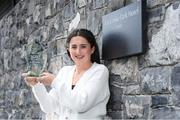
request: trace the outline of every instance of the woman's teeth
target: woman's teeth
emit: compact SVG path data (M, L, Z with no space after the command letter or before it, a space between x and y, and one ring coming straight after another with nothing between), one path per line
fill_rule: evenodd
M81 59L85 56L76 56L77 59Z

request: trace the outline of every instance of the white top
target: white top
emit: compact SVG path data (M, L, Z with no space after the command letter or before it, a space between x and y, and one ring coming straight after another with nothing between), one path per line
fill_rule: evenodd
M110 94L109 89L109 81L108 83L109 74L108 70L105 66L101 64L93 63L93 65L87 70L76 84L76 85L72 90L72 81L73 75L75 68L75 66L66 66L62 68L59 72L57 76L53 81L51 86L52 88L49 93L47 91L45 87L42 83L38 83L34 86L32 88L35 97L39 103L42 110L43 111L48 114L52 114L53 113L54 115L52 119L62 119L60 120L67 119L100 119L103 117L102 116L106 115L106 105L109 99Z

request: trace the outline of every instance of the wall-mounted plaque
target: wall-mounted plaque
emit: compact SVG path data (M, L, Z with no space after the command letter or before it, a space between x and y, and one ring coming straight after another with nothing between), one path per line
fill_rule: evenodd
M103 25L102 34L103 43L102 46L102 59L106 59L104 60L118 58L135 55L140 54L144 52L146 35L145 20L145 11L146 1L142 0L139 1L131 4L120 9L110 13L102 17L102 27Z

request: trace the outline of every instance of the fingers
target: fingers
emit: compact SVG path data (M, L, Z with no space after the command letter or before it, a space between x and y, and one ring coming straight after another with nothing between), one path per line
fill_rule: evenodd
M30 71L26 73L22 73L22 75L20 76L22 76L24 80L27 85L32 87L33 86L38 83L37 79L38 78L34 76L30 76L31 71L30 73Z
M49 86L51 81L48 76L41 76L43 77L39 77L38 76L37 81L45 85Z
M37 81L36 79L38 78L35 77L26 77L25 80L30 82Z
M51 74L48 72L42 72L44 73L40 74L40 76L47 76Z
M41 83L43 83L43 82L45 78L46 77L41 76L43 77L37 77L37 81Z
M25 77L25 81L27 85L32 86L33 86L38 83L37 78L35 77Z
M38 81L43 84L47 86L50 86L53 79L51 78L51 74L47 72L46 73L42 73L40 76L40 77L37 78L37 82Z

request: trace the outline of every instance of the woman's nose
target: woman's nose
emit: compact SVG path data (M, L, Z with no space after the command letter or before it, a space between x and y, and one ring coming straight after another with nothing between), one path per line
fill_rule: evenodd
M81 52L81 48L79 47L77 47L76 52L78 54L82 53Z

